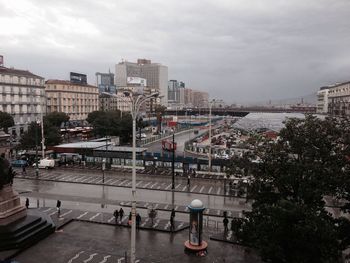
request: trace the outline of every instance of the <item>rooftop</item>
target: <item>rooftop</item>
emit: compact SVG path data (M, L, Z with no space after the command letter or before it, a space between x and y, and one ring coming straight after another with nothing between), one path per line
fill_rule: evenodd
M46 81L45 84L55 84L68 85L81 86L92 87L97 89L97 87L89 84L76 83L66 80L64 80L50 79Z
M43 77L36 75L27 70L22 70L13 68L9 68L1 66L0 67L0 74L4 74L20 76L27 77L37 78L44 79Z

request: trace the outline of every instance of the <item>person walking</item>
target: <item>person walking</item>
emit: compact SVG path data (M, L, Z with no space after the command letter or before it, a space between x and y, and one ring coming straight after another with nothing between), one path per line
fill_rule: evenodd
M26 200L25 205L28 210L29 207L29 198L26 198Z
M121 208L120 207L119 214L119 220L121 224L123 219L124 214L124 210Z
M175 228L174 221L174 217L176 216L171 215L170 220L170 231L173 232Z
M26 175L26 167L24 163L22 166L22 175Z
M140 229L139 228L141 223L141 217L139 213L137 213L136 218L136 228Z
M225 234L228 230L228 223L229 221L227 217L225 216L223 220L224 230Z
M58 214L60 214L61 202L60 200L57 200L56 206L58 211Z
M171 213L171 217L175 217L175 210L176 209L172 208Z
M190 178L191 180L190 174L188 174L187 179L187 186L189 189L190 185Z
M131 210L128 217L128 225L131 226L132 222L132 215Z
M113 215L115 219L115 223L117 224L118 223L119 213L117 209L116 209L113 214Z

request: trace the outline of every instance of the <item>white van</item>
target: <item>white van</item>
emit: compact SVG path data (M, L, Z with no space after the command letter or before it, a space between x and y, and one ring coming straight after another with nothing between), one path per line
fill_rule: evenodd
M50 169L54 168L55 164L55 160L51 159L50 159L44 158L46 159L41 159L38 163L38 168ZM36 163L34 163L33 165L34 169L36 167Z

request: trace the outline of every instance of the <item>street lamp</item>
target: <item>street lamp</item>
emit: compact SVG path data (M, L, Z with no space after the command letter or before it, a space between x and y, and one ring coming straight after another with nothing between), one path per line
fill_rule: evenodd
M103 158L102 165L102 171L103 173L102 182L104 185L105 178L105 174L106 162L106 158Z
M35 140L36 156L36 168L35 173L38 178L39 173L38 164L38 130L37 132L38 128L38 125L40 125L40 121L38 119L35 123Z
M131 94L131 98L132 106L131 112L132 120L132 157L133 161L132 172L132 200L131 215L132 215L131 222L132 220L131 229L131 246L130 257L131 263L135 263L136 241L136 121L141 105L150 99L159 97L159 92L155 92L148 95L141 94L139 95L135 94ZM131 93L126 92L125 94L129 94Z

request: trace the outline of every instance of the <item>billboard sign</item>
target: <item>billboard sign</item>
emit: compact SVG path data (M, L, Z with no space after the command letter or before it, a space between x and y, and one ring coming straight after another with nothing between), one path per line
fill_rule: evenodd
M147 80L143 78L137 77L127 77L127 84L136 84L142 86L147 86Z
M73 72L70 72L70 80L72 83L87 84L87 75Z

